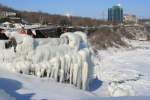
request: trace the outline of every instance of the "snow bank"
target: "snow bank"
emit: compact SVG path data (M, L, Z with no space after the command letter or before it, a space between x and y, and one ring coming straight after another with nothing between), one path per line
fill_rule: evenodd
M79 88L86 89L84 90L88 89L88 85L91 77L92 75L92 69L93 65L91 59L91 55L90 51L88 47L86 34L81 32L76 32L74 33L66 33L61 36L61 38L55 39L47 38L49 39L35 39L35 40L29 36L25 36L23 37L21 43L19 39L19 41L16 49L16 53L13 52L13 49L3 50L1 51L2 53L0 61L2 63L6 63L8 68L13 71L18 72L25 74L29 74L34 75L40 77L49 77L59 82L66 82L72 84L73 84ZM18 35L13 35L16 36Z

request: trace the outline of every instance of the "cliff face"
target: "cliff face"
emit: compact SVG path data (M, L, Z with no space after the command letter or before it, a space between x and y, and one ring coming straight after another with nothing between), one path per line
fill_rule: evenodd
M127 26L123 27L118 30L120 34L121 34L128 39L130 39L133 40L131 39L136 40L144 40L142 41L147 40L148 40L149 35L150 35L146 28L143 26Z
M128 47L128 44L123 40L125 39L134 40L145 41L150 40L150 33L145 26L141 25L136 25L138 26L125 26L113 27L109 27L101 28L97 30L89 36L89 40L92 46L97 49L106 49L110 47Z
M114 47L112 46L118 47L119 45L126 46L128 45L122 40L122 36L119 32L115 32L112 28L105 28L107 27L99 29L93 33L91 33L90 37L89 35L89 40L92 46L97 49L107 49L109 47Z

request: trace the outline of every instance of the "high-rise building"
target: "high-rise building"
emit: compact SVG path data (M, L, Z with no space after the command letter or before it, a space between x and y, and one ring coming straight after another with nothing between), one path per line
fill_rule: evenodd
M114 22L117 23L122 23L123 21L123 7L122 9L120 5L115 5L117 6L113 6L113 7L108 9L108 21Z

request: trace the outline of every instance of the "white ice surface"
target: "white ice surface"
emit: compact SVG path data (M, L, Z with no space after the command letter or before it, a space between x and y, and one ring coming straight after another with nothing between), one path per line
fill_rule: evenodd
M115 50L113 49L105 51L99 51L99 56L97 57L99 60L99 62L94 62L98 64L97 65L95 72L96 73L98 78L103 82L103 84L100 88L93 92L99 95L112 96L150 96L150 58L149 60L150 54L150 42L146 42L142 41L141 42L137 41L132 41L131 43L135 49L119 50Z

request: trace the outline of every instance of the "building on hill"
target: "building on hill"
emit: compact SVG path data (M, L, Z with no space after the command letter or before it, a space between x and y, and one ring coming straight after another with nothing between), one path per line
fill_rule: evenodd
M1 11L0 12L0 18L11 17L16 17L17 14L14 12Z
M13 12L3 11L0 10L0 20L1 24L3 22L9 21L7 22L12 22L21 23L21 18L19 17L17 17L17 13Z
M108 9L108 21L115 23L122 23L123 21L123 7L122 9L120 5L115 5L117 6L113 6L113 7Z
M16 17L17 14L14 12L6 12L6 17Z
M4 18L5 17L5 13L1 11L0 12L0 18Z
M125 14L123 20L124 23L128 24L133 23L133 24L138 23L138 17L137 19L136 15L133 15Z

